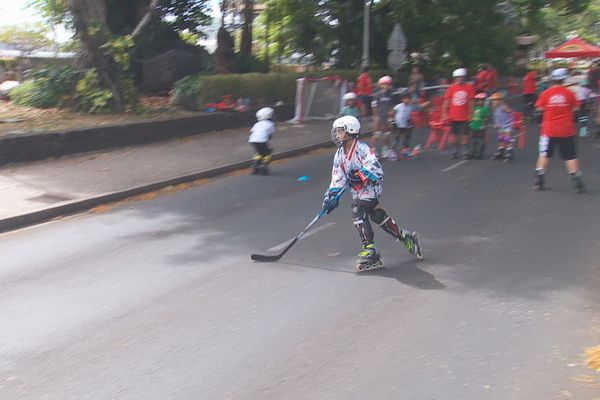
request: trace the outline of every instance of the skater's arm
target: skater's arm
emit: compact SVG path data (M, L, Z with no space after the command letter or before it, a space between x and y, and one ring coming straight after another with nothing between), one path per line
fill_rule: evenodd
M369 181L376 182L383 178L383 171L381 165L378 160L373 151L366 145L365 145L359 155L362 163L361 171Z
M343 154L338 150L335 155L333 164L332 169L332 177L330 185L328 190L335 189L342 189L346 184L346 174L342 167L342 162Z
M269 140L271 140L272 139L275 132L275 123L271 122L269 129Z

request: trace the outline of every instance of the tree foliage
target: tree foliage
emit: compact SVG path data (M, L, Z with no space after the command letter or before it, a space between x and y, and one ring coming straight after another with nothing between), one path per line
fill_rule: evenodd
M27 54L51 44L51 42L48 37L48 32L46 28L38 23L34 25L19 26L15 25L5 26L0 28L0 42L12 45L24 54Z
M211 22L210 11L210 0L160 0L156 8L156 14L158 18L176 32L188 31L203 37L205 27ZM118 34L122 32L131 32L145 11L146 7L150 4L150 0L105 0L108 14L107 18L113 33ZM34 9L49 22L53 20L57 23L62 23L70 21L71 14L69 6L69 0L29 0L27 4Z
M418 62L474 65L479 62L490 61L500 66L510 59L515 46L514 37L519 34L547 32L549 27L545 23L545 14L550 10L560 16L580 15L590 5L590 0L379 0L371 3L371 30L370 51L372 63L384 68L388 52L386 44L395 22L402 23L408 42L407 52L419 54ZM360 62L362 47L363 0L267 0L267 12L271 22L269 38L265 38L265 34L258 35L261 40L272 43L278 54L285 56L300 55L314 64L333 60L338 67L357 67ZM268 17L264 16L258 20L263 24Z
M137 105L137 90L134 83L132 60L148 58L168 49L178 47L193 47L182 40L179 34L186 32L200 36L204 27L210 22L209 11L209 0L31 0L29 4L36 9L53 25L58 21L69 23L75 31L81 54L80 60L85 70L76 87L76 98L79 107L92 112L133 110Z

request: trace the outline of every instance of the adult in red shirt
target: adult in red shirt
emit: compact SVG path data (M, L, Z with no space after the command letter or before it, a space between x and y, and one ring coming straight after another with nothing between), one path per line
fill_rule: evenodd
M487 90L489 79L489 72L486 65L481 65L475 79L475 84L476 94L483 92L487 92Z
M362 73L358 77L356 85L355 92L360 99L363 105L362 109L362 113L363 117L367 115L371 114L371 105L373 90L373 83L368 72L369 68L370 67L366 66L362 68Z
M574 121L574 113L579 107L579 103L573 93L563 85L565 80L569 77L569 71L565 68L559 68L551 72L552 86L540 94L535 106L542 111L542 117L541 134L539 144L539 156L537 161L534 188L536 190L545 190L545 173L550 159L553 155L555 148L559 149L561 157L565 160L567 170L571 178L573 186L578 193L584 193L584 187L581 177L581 173L577 156L575 139L576 129Z
M462 156L462 146L467 144L469 130L468 125L471 114L472 103L475 93L473 86L465 83L467 72L465 68L457 68L453 73L454 83L449 87L444 95L444 103L442 109L442 121L449 119L451 123L451 130L456 148L452 156L453 160Z
M525 117L531 117L536 99L537 87L537 73L534 69L530 69L523 79L523 91L525 111Z

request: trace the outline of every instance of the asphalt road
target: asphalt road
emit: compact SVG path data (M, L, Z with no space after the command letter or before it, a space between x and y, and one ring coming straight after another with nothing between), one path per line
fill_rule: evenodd
M600 219L600 142L581 140L582 163L589 192L579 196L572 191L561 163L554 161L547 177L551 190L541 193L531 191L534 145L519 153L512 166L490 161L453 162L446 153L428 152L418 160L384 164L386 175L383 204L402 226L421 232L427 260L418 262L380 230L375 237L382 251L386 269L359 275L353 271L360 245L350 218L349 198L278 263L252 263L250 253L268 251L296 235L318 211L331 168L332 150L318 152L274 165L271 178L238 174L153 200L125 204L104 213L81 215L0 236L0 399L9 400L324 399L462 399L599 399L600 379L585 365L584 348L600 344ZM300 175L310 175L308 182L296 182Z

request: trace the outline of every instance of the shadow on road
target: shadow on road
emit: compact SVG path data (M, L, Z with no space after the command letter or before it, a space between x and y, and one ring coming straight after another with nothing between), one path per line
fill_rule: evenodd
M368 271L358 274L362 276L377 276L396 279L403 284L423 290L440 290L445 288L446 286L437 280L434 275L417 267L414 260L410 260L400 265L391 267L385 267L381 269L370 271Z
M352 269L347 269L327 267L318 265L312 265L288 262L283 262L279 261L278 263L290 266L307 268L345 273L360 276L375 276L387 278L393 278L406 285L423 290L438 290L445 289L445 285L437 280L434 275L417 267L414 260L410 260L400 265L391 267L385 267L380 269L358 273Z

